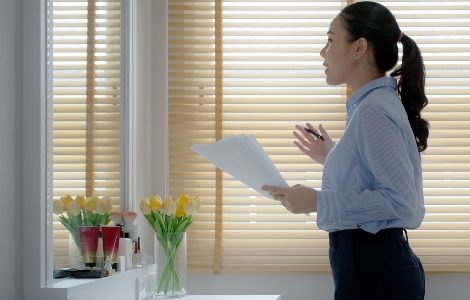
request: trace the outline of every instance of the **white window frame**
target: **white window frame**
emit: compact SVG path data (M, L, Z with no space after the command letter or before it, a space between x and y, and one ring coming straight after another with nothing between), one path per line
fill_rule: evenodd
M52 210L49 199L51 194L48 173L50 169L48 157L48 129L48 115L51 105L48 101L47 30L49 0L24 0L22 9L23 27L22 79L23 89L22 118L23 122L22 135L22 149L23 217L22 228L23 244L22 251L23 295L24 299L100 299L116 299L128 295L137 298L135 278L147 276L153 272L154 266L142 269L137 269L114 276L98 280L83 281L79 284L67 280L57 281L52 280ZM122 160L124 173L122 181L123 209L139 211L139 197L153 193L164 194L168 191L167 94L167 1L138 0L122 0L125 36L130 37L122 43L123 55L122 72L125 76L122 89L122 99L132 99L132 101L123 101L123 121L124 137L122 141L124 156ZM137 222L143 242L143 250L151 255L155 253L155 238L143 217L139 216Z

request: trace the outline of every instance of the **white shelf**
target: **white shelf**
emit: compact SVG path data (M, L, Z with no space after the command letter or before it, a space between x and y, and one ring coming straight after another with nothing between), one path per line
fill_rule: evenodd
M182 298L178 298L176 299L187 300L281 300L281 296L279 295L189 295L187 296Z
M78 279L72 278L58 279L54 280L52 284L46 287L53 289L67 289L71 292L80 292L83 288L83 290L87 290L103 286L107 286L125 280L133 279L143 274L151 272L155 270L155 265L150 265L142 268L136 268L127 270L124 272L119 272L115 273L111 276L93 279L84 279L86 278Z
M150 274L155 273L156 265L149 265L142 268L131 269L121 273L116 273L112 276L95 279L75 279L71 278L54 280L53 283L46 287L28 290L25 300L84 300L82 299L91 300L126 299L138 299L139 292L137 289L136 280L139 278L145 278Z

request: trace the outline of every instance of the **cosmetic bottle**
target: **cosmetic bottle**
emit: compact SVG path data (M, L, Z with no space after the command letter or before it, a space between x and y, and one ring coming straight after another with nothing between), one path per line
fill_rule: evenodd
M133 242L129 237L129 233L123 231L121 226L120 248L119 246L119 256L124 256L125 265L125 269L131 269L132 267L133 244Z
M96 255L97 251L100 228L99 226L79 226L80 242L81 252L83 256L85 267L90 268L96 267Z
M130 234L130 238L135 240L136 239L134 226L135 227L134 223L137 216L137 215L135 212L131 211L127 211L122 214L124 222L124 231L129 233Z
M139 236L137 241L134 241L134 252L132 256L132 263L134 268L137 268L142 267L142 254L140 250L140 238Z
M103 270L105 270L106 274L106 276L110 276L114 274L115 270L112 268L112 264L111 259L110 257L106 257L104 263Z
M120 247L120 226L103 226L101 227L103 239L103 249L105 260L110 259L112 264L112 267L116 272L118 263L118 255Z

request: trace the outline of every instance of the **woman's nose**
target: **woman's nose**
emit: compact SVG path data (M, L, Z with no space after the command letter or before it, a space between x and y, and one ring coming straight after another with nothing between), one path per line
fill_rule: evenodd
M322 48L320 52L320 56L323 58L325 58L326 46Z

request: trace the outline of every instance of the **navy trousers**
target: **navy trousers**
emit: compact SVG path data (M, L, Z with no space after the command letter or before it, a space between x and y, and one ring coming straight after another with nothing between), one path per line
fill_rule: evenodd
M425 277L422 265L419 259L410 248L407 237L405 239L406 230L395 228L381 230L375 235L359 229L334 232L329 234L329 254L335 287L335 300L424 300L425 288Z

